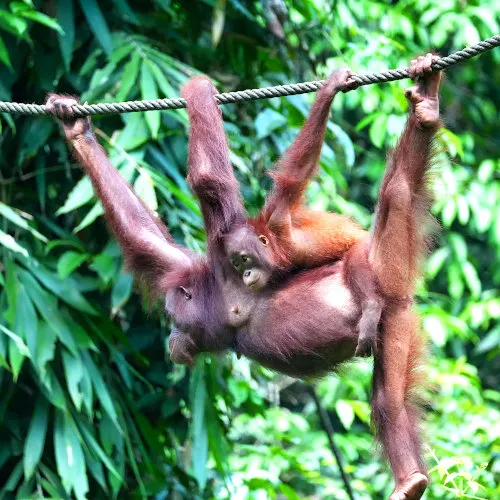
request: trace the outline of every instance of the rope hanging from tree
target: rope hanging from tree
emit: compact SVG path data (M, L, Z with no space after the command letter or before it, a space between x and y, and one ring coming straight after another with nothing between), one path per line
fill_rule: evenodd
M85 104L73 106L74 115L78 117L92 115L105 115L158 110L177 109L186 108L186 101L182 98L174 98L170 99L142 100L113 103ZM215 98L218 104L224 104L315 92L324 85L325 80L300 83L217 94ZM436 70L443 70L500 46L500 35L495 35L476 44L465 48L457 52L441 58L431 66ZM351 79L360 86L393 81L410 77L407 68L402 68L373 73L357 75ZM0 101L0 112L30 115L50 115L45 105L41 105Z

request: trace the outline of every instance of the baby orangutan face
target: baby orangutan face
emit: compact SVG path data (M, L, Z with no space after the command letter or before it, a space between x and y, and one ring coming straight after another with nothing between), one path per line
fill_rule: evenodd
M257 235L251 227L244 226L226 235L225 248L232 267L242 278L244 283L252 292L256 292L266 287L271 278L273 269L271 252L269 248L269 240L267 236L263 235Z

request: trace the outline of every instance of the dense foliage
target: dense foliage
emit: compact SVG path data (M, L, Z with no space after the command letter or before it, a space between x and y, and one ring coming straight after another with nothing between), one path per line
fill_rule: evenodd
M148 312L123 268L119 250L107 231L89 183L72 160L56 124L51 118L1 115L0 156L0 498L113 498L156 496L160 498L347 498L308 386L230 356L200 359L192 371L171 364L165 342L170 326L160 311ZM209 74L226 91L320 78L343 63L362 73L406 65L412 56L435 46L443 55L500 32L500 2L423 1L273 0L94 0L0 1L0 6L0 101L42 102L47 92L55 90L81 95L83 101L96 102L178 96L181 83L198 71ZM500 498L500 266L500 145L498 138L500 55L500 48L449 71L443 89L444 130L439 138L434 212L443 227L420 289L420 307L430 339L428 416L426 428L432 485L426 498ZM403 128L405 117L404 82L366 87L338 98L333 111L319 175L307 193L311 206L350 213L368 228L387 151ZM93 120L98 135L116 167L131 181L143 199L163 216L176 239L202 251L204 235L197 204L185 182L187 119L184 110L127 114ZM224 115L233 153L232 158L249 211L256 212L270 183L264 173L295 136L314 96L306 95L225 106ZM356 499L383 498L391 488L389 472L375 452L369 425L370 361L353 363L341 374L319 382L316 389L332 420Z

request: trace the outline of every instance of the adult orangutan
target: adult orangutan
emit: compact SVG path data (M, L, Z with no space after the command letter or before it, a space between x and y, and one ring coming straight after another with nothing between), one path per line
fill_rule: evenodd
M189 181L200 201L208 236L208 256L197 257L185 248L173 243L164 225L145 206L111 164L92 133L89 118L72 118L73 98L51 95L46 104L61 120L67 138L102 202L107 220L121 247L130 269L152 289L166 296L166 310L177 326L170 338L171 357L174 362L190 363L199 352L217 352L232 349L269 367L293 376L314 377L327 373L354 355L358 339L358 325L362 312L360 295L349 279L350 267L349 252L331 264L286 275L283 280L254 294L245 284L231 263L225 247L227 238L237 233L260 236L246 218L230 163L220 113L213 99L214 88L205 81L187 103L192 125ZM401 139L391 156L380 191L374 226L368 249L368 264L384 297L372 401L374 421L395 477L396 485L390 500L412 500L420 498L428 484L421 454L417 412L410 399L417 380L413 375L423 346L410 300L426 240L425 232L430 196L426 186L426 175L430 166L432 138L440 126L438 93L441 75L431 72L432 53L412 61L409 74L419 82L405 93L410 101L410 115ZM347 79L330 91L334 94L347 84Z

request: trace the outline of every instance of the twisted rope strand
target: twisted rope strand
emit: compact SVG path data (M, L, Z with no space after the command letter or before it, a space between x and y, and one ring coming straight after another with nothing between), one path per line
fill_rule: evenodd
M91 115L107 115L121 113L186 108L186 101L182 98L174 98L170 99L142 100L111 103L89 104L81 104L73 106L74 116L79 117ZM214 97L218 104L224 104L315 92L323 86L326 80L299 83L218 94ZM476 44L442 58L432 64L433 70L442 70L500 46L500 35L495 35ZM382 72L357 75L350 79L361 86L398 80L409 77L408 68L402 69L390 69ZM30 115L51 115L45 105L30 104L0 101L0 112Z

